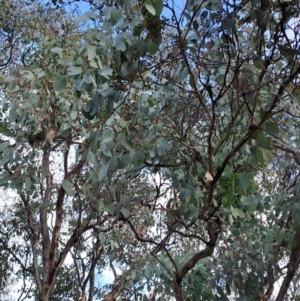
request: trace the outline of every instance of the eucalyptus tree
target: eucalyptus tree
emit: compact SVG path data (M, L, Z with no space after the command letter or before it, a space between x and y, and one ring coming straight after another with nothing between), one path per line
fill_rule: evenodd
M2 169L0 181L4 188L14 190L18 197L12 213L17 219L17 227L8 226L1 232L1 244L20 266L19 271L35 284L33 291L40 300L62 299L89 300L197 300L284 300L289 294L292 301L299 298L297 282L298 276L300 239L298 195L299 157L298 151L299 143L297 132L299 116L299 4L292 1L188 1L181 6L174 2L125 0L112 2L90 1L91 10L73 20L84 26L77 30L72 20L57 20L55 36L45 29L45 37L36 42L24 67L19 63L13 70L5 69L2 132L7 138L0 144ZM105 266L109 266L114 273L114 282L106 288L96 284ZM10 229L21 229L14 234L21 238L27 253L11 247ZM76 275L71 281L66 278L68 273ZM66 262L68 254L74 261ZM20 207L27 216L20 215Z

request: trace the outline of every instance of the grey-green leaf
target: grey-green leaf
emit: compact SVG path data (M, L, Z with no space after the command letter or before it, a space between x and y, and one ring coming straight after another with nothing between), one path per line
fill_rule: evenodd
M129 217L130 213L128 209L124 207L122 207L121 212L123 214L124 218L128 219L127 218Z
M153 15L157 15L156 14L155 8L152 6L153 5L148 2L146 2L145 5L146 9Z
M125 148L131 152L134 152L135 150L134 144L124 135L123 134L119 136L119 141Z
M82 67L81 67L72 66L68 68L68 75L72 76L81 74L82 72Z
M238 208L235 208L231 206L231 210L232 214L235 218L238 217L244 218L245 216L245 215L244 211Z
M99 179L103 179L107 176L108 166L106 165L102 165L99 172Z
M0 152L4 151L10 144L8 141L6 141L0 144Z
M74 187L72 183L66 179L64 179L62 183L62 186L63 188L69 196L74 196L75 194L75 192Z
M275 122L271 121L270 121L266 123L265 126L266 131L272 135L277 136L278 136L279 132L279 130L278 126Z
M26 177L25 182L25 190L28 191L30 190L32 183L31 179L29 178L31 177Z
M56 91L60 91L66 87L67 83L67 77L64 75L58 75L55 80L53 86L54 84L54 88Z

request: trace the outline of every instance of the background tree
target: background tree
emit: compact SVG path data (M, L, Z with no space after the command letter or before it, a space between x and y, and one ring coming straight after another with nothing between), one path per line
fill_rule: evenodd
M299 235L298 172L300 160L298 152L299 48L298 4L294 2L268 1L197 1L187 1L182 8L174 2L163 3L157 0L150 2L129 1L106 3L91 2L91 11L75 18L75 22L86 24L81 28L61 10L50 10L52 14L61 14L59 18L51 18L41 28L46 33L38 38L26 56L26 61L15 59L13 68L6 64L3 74L5 89L3 93L3 141L0 145L2 170L0 182L5 190L11 189L18 195L11 211L2 215L6 222L1 235L1 251L19 267L11 271L24 278L23 293L42 300L68 299L83 300L199 300L281 300L298 298ZM107 265L114 273L114 282L106 288L96 282ZM23 51L23 41L20 37L19 51ZM32 289L25 286L32 282Z

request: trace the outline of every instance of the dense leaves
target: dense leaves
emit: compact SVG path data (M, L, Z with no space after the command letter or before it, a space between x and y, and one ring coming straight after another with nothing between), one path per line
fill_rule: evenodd
M3 74L0 158L0 179L4 195L1 218L3 225L0 235L2 273L0 277L2 292L13 280L20 289L20 298L47 300L229 300L297 300L299 296L298 274L300 241L299 214L299 94L299 6L297 2L263 1L188 1L180 8L176 2L148 1L89 1L90 10L77 16L73 5L59 1L53 1L56 6L22 2L22 6L3 0L1 39ZM103 285L108 271L112 274L113 281ZM19 18L14 18L18 8Z

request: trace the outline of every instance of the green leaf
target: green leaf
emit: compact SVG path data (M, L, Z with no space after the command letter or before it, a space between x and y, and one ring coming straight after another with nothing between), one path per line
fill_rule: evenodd
M244 196L242 196L241 199L242 204L246 205L247 206L257 206L258 202L258 200L255 196L251 195L250 195L246 197Z
M201 17L203 20L207 18L208 14L208 11L207 10L203 11L203 13L201 15Z
M0 144L0 152L2 152L11 144L7 141L3 142Z
M272 151L267 149L263 149L262 147L261 151L263 159L264 164L265 163L269 163L272 159Z
M117 170L117 169L119 165L119 161L117 156L115 155L111 157L109 161L109 168L114 171Z
M90 19L89 18L87 15L80 15L82 16L75 17L74 20L76 22L84 22Z
M10 109L9 114L9 121L11 122L15 122L16 118L17 120L18 115L16 109L15 105L14 107L13 105Z
M119 158L119 162L118 169L122 169L129 165L131 162L131 161L130 157L126 154L122 155Z
M90 19L94 21L98 18L98 16L95 12L91 11L87 11L85 14L85 16L86 16Z
M53 47L55 48L50 49L51 52L59 54L63 52L63 49L58 47Z
M39 79L45 76L46 75L45 71L41 71L38 75L37 78Z
M110 19L111 11L112 11L112 7L106 6L105 5L104 12L104 16L108 19Z
M264 163L264 160L262 152L260 148L256 146L254 146L250 148L251 161L253 165L262 164Z
M68 68L68 75L72 76L81 74L82 72L82 67L81 67L72 66Z
M252 175L248 173L242 173L238 174L237 182L237 186L241 189L245 191L249 187L252 180Z
M106 106L106 110L108 114L109 112L109 114L113 112L114 105L115 101L115 99L114 95L109 95L108 98Z
M278 231L278 232L275 236L276 241L277 243L281 243L286 237L286 235L284 231Z
M92 115L84 110L82 110L82 113L85 118L89 120L92 120L97 116L93 115Z
M13 79L13 81L11 81L7 87L7 88L9 91L13 91L16 87L16 83Z
M99 178L100 180L106 178L108 170L108 166L106 165L102 165L99 171Z
M119 41L116 41L115 45L116 49L117 49L121 51L125 51L126 49L126 45L123 41L117 40Z
M74 196L75 194L75 192L74 187L72 183L66 179L65 178L62 182L62 186L63 188L69 196Z
M146 9L153 15L155 16L156 14L155 8L153 7L151 3L147 2L145 4Z
M231 212L232 214L235 218L238 217L244 218L245 216L245 215L244 211L238 208L235 208L231 206Z
M135 280L137 276L135 271L134 269L131 273L131 279L134 280Z
M107 66L103 66L103 68L102 69L98 71L98 74L103 76L108 79L109 79L109 76L112 75L113 70Z
M122 207L121 212L125 219L126 218L127 219L129 217L130 213L128 209L124 207Z
M94 46L89 46L87 50L88 55L88 59L89 61L93 60L96 56L96 47Z
M21 72L24 78L25 78L31 81L32 80L34 79L34 76L32 72L28 70L25 70Z
M182 200L184 200L191 195L191 190L189 189L184 188L180 190L179 198Z
M71 112L71 118L72 120L76 120L78 116L78 112L74 110Z
M103 201L101 200L97 200L96 203L97 209L100 214L104 206L103 205Z
M254 59L253 62L254 66L259 69L263 69L265 65L265 64L262 58L260 57L258 57Z
M36 105L38 103L39 99L37 95L35 94L31 94L29 97L28 102L32 105Z
M95 74L93 71L89 70L87 70L86 75L86 77L87 75L92 83L93 83L94 87L97 87L96 79Z
M129 151L131 152L135 152L135 148L133 143L128 138L128 137L123 134L121 134L118 139L121 144Z
M4 123L1 123L0 121L0 134L1 134L8 137L13 137L14 134L7 128L8 125Z
M158 137L160 138L157 138L157 142L159 146L165 150L169 151L171 148L172 147L171 144L169 144L167 140L162 137Z
M30 190L32 183L31 179L29 178L31 177L26 177L25 182L25 190L28 191Z
M91 100L87 105L86 108L86 112L90 114L92 116L98 116L100 112L101 107L103 104L103 98L101 94L100 93L95 95L94 95Z
M156 53L158 49L158 45L157 45L154 43L153 43L152 39L147 39L146 42L146 47L147 51L151 54L155 54Z
M122 18L122 11L119 9L112 7L111 10L110 16L110 20L113 26L114 25Z
M95 155L90 151L89 151L86 159L87 161L88 162L94 164L95 162Z
M246 206L248 207L247 210L247 212L251 214L257 209L258 203L258 198L252 195L246 197L244 196L241 197L241 203Z
M299 50L290 48L288 45L278 45L280 51L283 55L287 56L292 57L296 55L300 55L300 51Z
M53 86L54 84L54 88L56 91L60 91L66 87L67 83L67 77L64 75L58 75L55 80Z
M160 16L162 12L164 6L163 4L163 0L155 0L154 5L155 10L156 12L156 16Z
M265 127L266 131L272 135L277 136L278 136L279 132L279 130L278 126L275 122L271 121L268 121L265 125Z
M270 142L271 144L271 139L270 137L266 137L263 131L259 129L254 135L253 138L255 138L256 141L258 146L265 149L271 149Z

